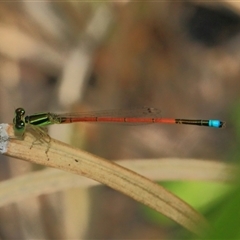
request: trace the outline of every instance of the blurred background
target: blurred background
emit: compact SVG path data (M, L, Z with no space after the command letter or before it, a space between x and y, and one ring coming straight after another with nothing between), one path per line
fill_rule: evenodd
M49 135L109 160L126 159L171 157L209 159L232 162L238 159L239 124L240 54L240 3L194 3L190 1L176 2L155 2L113 1L86 2L48 1L38 2L20 1L20 2L0 2L0 100L1 122L12 122L15 107L24 107L28 114L42 111L59 112L80 112L97 110L138 108L144 106L160 108L162 117L206 119L219 119L227 121L227 129L217 129L178 125L156 125L124 126L120 124L103 124L85 123L56 126L49 128ZM181 230L176 224L156 220L142 205L104 186L93 188L89 191L74 189L27 200L18 204L10 205L0 209L0 238L5 239L163 239L176 238ZM16 159L11 159L1 156L0 176L3 181L42 168Z

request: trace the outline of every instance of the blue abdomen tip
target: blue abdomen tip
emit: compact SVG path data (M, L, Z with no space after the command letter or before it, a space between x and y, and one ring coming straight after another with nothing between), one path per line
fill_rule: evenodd
M222 125L221 121L217 120L209 120L209 127L213 127L218 128L222 127Z

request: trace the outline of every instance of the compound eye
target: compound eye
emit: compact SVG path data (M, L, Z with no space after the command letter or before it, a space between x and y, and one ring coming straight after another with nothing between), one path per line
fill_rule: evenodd
M16 115L21 115L22 117L25 113L25 110L22 108L17 108L15 111Z
M25 126L25 125L24 121L21 120L19 121L15 124L16 129L20 130L24 128Z

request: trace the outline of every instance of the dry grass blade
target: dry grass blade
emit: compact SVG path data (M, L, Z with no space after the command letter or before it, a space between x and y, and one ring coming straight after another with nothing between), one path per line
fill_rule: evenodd
M31 133L27 132L23 140L20 140L12 138L9 139L7 149L5 154L14 157L27 161L60 169L87 177L102 183L129 196L134 199L152 208L170 218L194 233L200 234L202 230L208 228L208 224L204 217L184 202L160 186L146 178L132 171L122 167L114 163L87 153L51 138L51 143L45 143L44 141L37 143L35 138ZM14 136L12 126L9 126L7 130L10 137Z
M163 158L164 159L130 160L121 160L117 161L118 164L134 171L144 176L156 181L176 180L180 181L185 180L191 180L215 182L233 183L237 175L238 166L209 160L187 159ZM13 178L0 183L0 207L11 203L15 203L30 197L38 196L42 194L47 194L75 187L81 187L85 188L101 184L88 178L87 178L50 168L29 173L25 175Z

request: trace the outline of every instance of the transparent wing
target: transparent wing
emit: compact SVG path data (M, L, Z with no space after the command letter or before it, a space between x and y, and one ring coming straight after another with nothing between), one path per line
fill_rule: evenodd
M118 109L106 110L87 112L69 113L57 114L53 114L54 116L59 117L68 117L72 118L87 117L142 117L151 118L149 117L157 118L161 118L161 112L159 109L148 107L141 107L143 108L131 109L127 109L129 110L123 109Z

